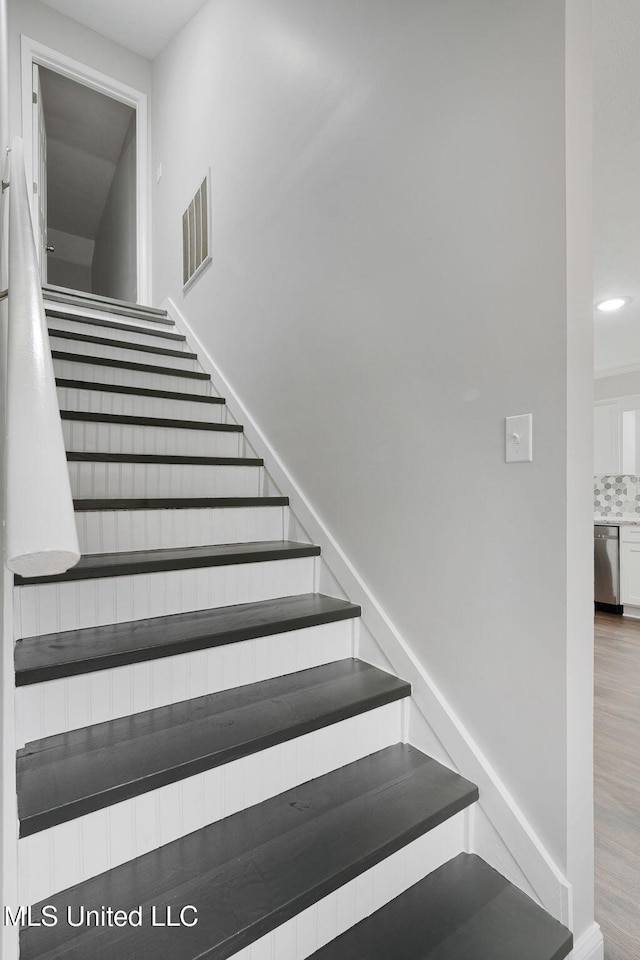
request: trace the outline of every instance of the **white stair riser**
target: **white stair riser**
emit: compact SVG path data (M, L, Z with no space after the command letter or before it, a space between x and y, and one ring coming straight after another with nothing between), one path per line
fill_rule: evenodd
M292 559L150 573L14 587L14 626L16 638L25 637L197 610L314 592L315 557Z
M78 355L105 358L130 362L152 364L186 370L198 370L197 360L189 357L176 357L169 355L152 353L145 351L88 342L65 339L52 336L50 340L51 350L70 352Z
M168 455L235 457L241 455L242 434L237 432L211 431L173 427L158 427L146 425L107 423L87 421L62 420L66 450L80 452L111 452Z
M145 550L215 544L277 540L285 538L285 507L205 508L138 510L83 511L75 513L81 552L85 554L113 553L122 551Z
M70 461L68 465L73 496L78 498L115 497L181 497L256 496L261 495L263 468L250 466L155 463L99 462Z
M134 324L143 329L151 329L166 332L179 332L175 325L130 315L125 312L117 313L87 306L62 303L57 301L49 300L44 296L45 310L52 310L76 315L82 318L95 318ZM59 321L53 317L48 317L48 322L52 325Z
M116 340L129 343L141 343L156 347L164 347L174 350L187 350L186 341L156 336L152 333L146 332L144 326L131 330L123 330L116 327L105 326L60 318L50 317L48 321L48 331L62 330L85 335ZM125 318L120 319L114 316L113 321L127 323ZM163 332L176 332L169 329ZM132 326L136 322L132 320ZM74 341L65 341L70 343Z
M465 830L468 814L464 810L414 841L258 940L248 947L233 955L229 960L302 960L389 902L460 853L466 852Z
M89 364L74 360L63 360L54 358L53 362L56 378L113 384L123 386L129 386L203 395L210 395L210 380L169 375L96 364ZM152 367L165 365L151 362Z
M401 738L402 703L394 703L259 752L190 778L19 840L19 903L32 903L146 853L205 826L395 743Z
M184 400L175 400L159 397L149 397L133 394L66 387L57 387L60 410L67 410L120 415L162 417L176 419L196 420L206 422L226 422L227 409L225 404L215 404Z
M271 635L164 658L21 687L16 690L16 732L18 747L30 741L228 689L254 683L325 664L353 656L353 636L357 626L357 620L350 619Z

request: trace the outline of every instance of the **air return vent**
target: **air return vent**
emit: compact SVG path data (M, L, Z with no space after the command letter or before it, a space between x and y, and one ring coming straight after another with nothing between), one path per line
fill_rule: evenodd
M183 214L183 287L188 286L195 280L202 270L211 259L210 252L210 225L209 196L210 170Z

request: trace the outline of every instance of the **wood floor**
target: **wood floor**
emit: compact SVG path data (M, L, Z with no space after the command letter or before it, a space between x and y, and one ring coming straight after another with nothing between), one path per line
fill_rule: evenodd
M596 840L596 918L604 931L606 960L631 960L640 956L640 621L597 612L595 622L595 818Z

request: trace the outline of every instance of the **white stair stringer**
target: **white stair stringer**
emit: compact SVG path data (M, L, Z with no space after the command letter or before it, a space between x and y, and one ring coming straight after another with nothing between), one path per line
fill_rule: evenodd
M288 508L283 506L235 507L122 510L84 510L75 512L81 554L95 554L205 545L278 540L283 538Z
M197 360L188 356L181 357L135 349L66 338L53 335L49 339L53 351L71 352L80 357L86 356L146 364L155 364L159 366L191 371L199 370ZM102 339L113 339L106 330ZM172 346L168 342L166 349L173 350ZM156 343L153 347L161 345Z
M67 451L194 456L237 457L241 455L241 433L232 431L215 431L133 424L62 419L62 427Z
M177 570L19 586L14 587L14 629L18 638L149 618L313 592L315 585L315 556Z
M69 461L69 471L73 498L90 498L222 497L259 496L263 494L262 468L258 466L225 464L221 465L192 463L155 463L116 461Z
M211 648L19 687L16 691L16 744L21 748L27 742L217 692L255 683L352 657L358 619L342 620L217 646Z
M135 370L104 364L83 362L79 354L79 359L54 357L53 362L56 378L85 381L204 395L208 395L210 391L210 383L208 379L179 376L163 371L171 365L159 362L162 358L148 358L143 362L148 366L160 368L161 372ZM74 353L66 349L64 353Z
M86 389L74 387L58 386L57 393L61 410L119 415L157 417L208 422L227 422L225 403L205 403L194 400L173 399L166 397L146 396L134 393L118 392L96 389Z
M20 839L19 844L19 895L21 903L33 903L186 835L200 828L398 742L401 738L402 703L396 702L339 722L169 785Z

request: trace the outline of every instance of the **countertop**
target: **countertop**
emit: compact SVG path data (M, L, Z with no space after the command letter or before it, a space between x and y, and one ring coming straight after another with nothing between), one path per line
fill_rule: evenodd
M637 519L630 519L612 516L611 517L595 516L594 519L594 525L607 525L609 526L616 525L620 526L625 525L640 525L640 514Z

